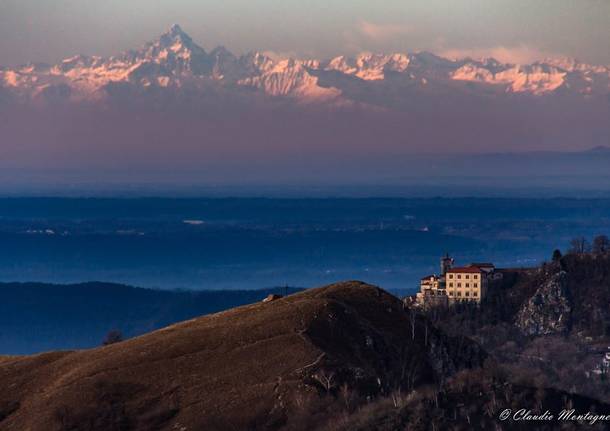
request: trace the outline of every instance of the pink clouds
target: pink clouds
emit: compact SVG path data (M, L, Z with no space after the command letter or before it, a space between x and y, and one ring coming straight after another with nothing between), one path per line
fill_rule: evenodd
M362 20L358 25L358 30L360 34L376 42L383 42L409 34L412 30L412 28L406 25L385 23L384 25Z
M477 48L463 49L459 48L447 49L441 49L437 50L438 54L444 57L455 59L460 59L468 57L477 59L482 58L493 58L501 62L516 64L527 64L549 58L555 58L560 56L543 50L522 44L522 45L509 47L505 46L500 46L481 48Z

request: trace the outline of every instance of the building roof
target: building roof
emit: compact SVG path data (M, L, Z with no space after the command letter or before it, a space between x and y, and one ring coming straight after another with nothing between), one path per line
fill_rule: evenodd
M449 273L481 273L482 271L479 267L473 266L469 266L467 267L458 267L452 268L447 271Z
M433 275L429 275L421 278L421 280L429 280L431 278L436 278L436 275L432 274Z

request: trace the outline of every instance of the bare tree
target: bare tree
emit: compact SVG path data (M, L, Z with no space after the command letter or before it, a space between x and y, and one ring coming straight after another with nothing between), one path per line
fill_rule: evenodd
M590 250L590 246L588 242L585 238L581 236L582 237L577 237L572 239L570 242L570 252L574 254L582 254L586 253Z
M536 390L534 397L536 402L535 407L537 412L542 413L543 411L543 403L546 396L546 393L544 388L540 387Z
M391 397L393 405L395 408L400 409L404 406L406 402L406 398L403 396L402 392L399 388L391 393Z
M610 239L605 235L599 235L594 238L593 243L592 249L593 253L598 254L605 254L609 252L610 250Z
M506 403L510 403L512 399L513 395L513 388L512 384L508 383L509 384L504 385L504 390L503 392Z
M572 410L573 408L573 400L569 397L566 395L564 395L563 400L563 406L565 410Z
M492 417L494 416L495 412L493 405L491 401L488 401L484 406L484 411L487 416L491 418Z
M424 338L425 340L424 344L427 348L428 344L428 326L427 321L428 320L424 321L425 329L425 336Z
M416 315L413 309L409 310L409 314L411 329L412 340L416 339L415 338L415 331Z
M347 383L344 383L340 388L340 393L343 400L345 404L345 408L347 412L351 412L352 411L352 407L354 400L354 393L350 388Z
M406 363L403 363L403 368L404 374L406 378L407 388L410 391L414 389L416 380L418 379L420 373L421 361L416 356L411 356Z
M331 371L321 370L312 376L317 382L321 384L324 389L329 393L334 389L336 385L335 380L335 373Z

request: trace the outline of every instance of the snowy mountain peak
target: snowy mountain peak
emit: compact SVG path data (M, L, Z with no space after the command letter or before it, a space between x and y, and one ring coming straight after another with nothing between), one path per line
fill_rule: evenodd
M203 55L206 52L199 46L193 40L179 25L175 24L166 32L162 34L156 42L147 44L149 54L157 55L165 50L184 56L190 55L190 53L194 53Z
M118 91L128 91L132 94L146 93L150 89L162 87L176 91L188 90L184 94L208 97L212 94L228 95L238 91L240 96L262 93L270 96L321 102L355 102L365 105L398 106L415 92L426 90L427 97L464 96L456 92L466 92L468 97L502 97L513 93L536 97L557 94L573 97L607 99L610 93L610 68L606 66L593 66L570 59L551 59L524 65L503 63L492 58L474 59L449 59L427 52L385 54L363 53L353 57L339 56L329 60L291 58L267 52L251 52L237 57L222 45L208 53L194 41L177 23L155 40L140 48L109 58L76 55L51 66L45 65L0 69L0 87L4 92L4 99L28 101L43 98L50 100L98 100L113 97Z
M147 44L144 48L124 57L125 62L138 63L138 72L143 71L145 75L152 74L167 76L187 73L195 75L207 75L213 70L213 59L207 54L203 48L196 44L188 34L184 32L179 25L174 25L155 42ZM149 76L142 77L149 81Z
M372 81L383 80L386 76L386 72L397 72L401 73L406 71L410 62L409 56L405 54L391 54L391 55L367 53L361 53L355 58L351 58L344 56L335 57L326 64L326 70L332 70L355 76L363 80Z
M177 40L188 43L192 42L192 38L177 24L175 24L170 27L170 29L161 36L161 40L168 40L175 41Z
M179 24L176 23L171 26L168 32L169 34L176 35L185 35L185 33Z

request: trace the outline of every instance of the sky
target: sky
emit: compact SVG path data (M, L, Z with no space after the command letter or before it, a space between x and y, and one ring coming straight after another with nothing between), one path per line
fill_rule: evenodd
M0 0L0 66L12 66L32 61L52 62L77 54L111 55L126 49L137 47L155 38L172 24L178 23L200 44L208 50L220 44L239 54L252 50L266 50L301 56L330 57L339 54L352 54L364 51L395 52L426 50L449 56L490 55L504 61L526 62L545 57L565 56L596 64L610 64L610 1L606 0L386 0L382 3L368 0L226 0L220 1L178 0Z
M130 86L111 86L108 99L99 104L62 103L66 88L40 83L29 104L20 104L19 92L0 82L0 190L18 190L19 184L34 188L80 184L163 184L342 184L362 181L394 183L409 175L427 179L431 175L497 175L497 164L491 163L491 172L468 165L460 171L439 168L437 156L488 153L526 153L533 151L584 151L597 146L610 146L610 131L607 81L601 80L594 97L575 97L561 91L544 98L496 97L485 87L453 86L439 98L425 79L406 90L409 97L393 97L382 83L370 83L356 89L344 85L346 105L313 105L259 98L250 93L208 93L210 97L174 99L169 93L142 90L141 97L131 100ZM32 62L54 63L77 54L111 56L154 40L176 23L207 51L222 45L237 55L254 50L304 58L325 58L368 51L383 53L429 51L449 57L494 57L501 61L522 64L549 57L569 57L593 64L610 65L610 0L383 0L255 0L0 0L0 68ZM504 171L521 175L515 162ZM563 164L560 172L546 170L545 175L565 174ZM383 109L360 109L363 102ZM587 163L574 175L590 172ZM423 162L416 155L434 155Z

